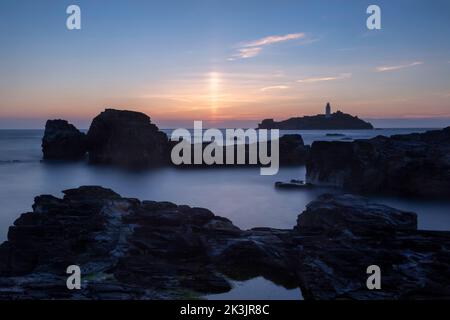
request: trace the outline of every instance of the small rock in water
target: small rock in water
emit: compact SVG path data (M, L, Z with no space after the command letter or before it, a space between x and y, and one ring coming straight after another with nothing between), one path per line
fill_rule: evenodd
M345 134L335 133L327 133L326 136L329 137L345 137Z
M309 188L313 187L313 185L309 183L306 183L302 180L297 180L293 179L289 181L291 182L279 182L281 181L275 182L275 186L276 188L293 189L302 189Z

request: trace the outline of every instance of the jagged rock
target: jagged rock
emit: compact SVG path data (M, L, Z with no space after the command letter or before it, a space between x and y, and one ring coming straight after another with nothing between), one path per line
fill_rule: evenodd
M415 226L415 215L371 203L364 199L351 196L324 196L312 203L299 218L298 226L292 230L257 228L245 231L238 229L228 219L216 216L208 210L165 202L143 201L121 197L112 190L92 186L64 191L63 199L47 195L36 197L32 212L23 214L10 228L7 241L0 245L0 299L179 299L229 291L231 287L228 279L244 280L261 276L288 288L301 287L305 299L332 299L339 298L362 299L450 298L450 232L416 231ZM366 268L374 263L382 269L382 290L368 290L365 284L367 277ZM82 272L82 290L68 290L66 286L68 265L79 265Z
M89 159L91 163L100 164L110 164L131 167L142 167L163 165L168 163L169 157L167 136L159 130L157 126L153 124L148 116L142 113L130 111L124 111L111 109L107 109L94 119L87 134L89 151Z
M87 150L85 134L79 131L76 127L64 120L48 120L46 123L44 136L42 142L43 159L54 160L66 160L79 159L84 157Z
M396 135L389 138L381 136L367 140L357 140L353 142L314 142L307 163L307 182L319 185L342 187L354 192L396 194L427 197L450 197L450 127L442 130L437 130L419 134Z

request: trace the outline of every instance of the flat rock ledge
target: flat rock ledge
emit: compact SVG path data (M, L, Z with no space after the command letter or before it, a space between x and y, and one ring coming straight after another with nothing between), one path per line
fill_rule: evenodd
M225 218L217 216L208 210L165 202L143 201L122 197L111 190L93 186L86 186L66 191L62 199L47 195L36 197L32 212L22 214L9 229L8 240L0 246L0 299L173 299L200 298L207 294L231 291L230 279L245 280L261 276L287 288L300 287L305 299L417 299L450 298L450 232L417 231L417 215L372 203L363 198L347 195L342 196L324 195L313 201L299 217L296 226L290 230L263 228L241 230ZM367 267L374 264L380 266L382 273L382 290L370 290L366 288ZM79 265L82 272L82 290L68 290L66 286L68 265Z

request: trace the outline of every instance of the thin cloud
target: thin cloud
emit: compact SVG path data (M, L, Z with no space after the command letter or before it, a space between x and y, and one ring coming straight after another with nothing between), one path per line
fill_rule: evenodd
M258 47L253 47L251 48L243 48L239 49L237 53L235 54L230 58L228 60L232 61L238 59L242 59L251 58L256 56L261 52L262 48Z
M272 86L261 88L260 91L263 92L274 90L282 90L289 89L289 86L282 85L278 85L276 86Z
M256 40L241 44L240 47L235 54L228 58L229 61L233 61L239 59L243 59L252 58L260 54L264 47L275 44L293 40L302 39L306 41L302 44L308 44L305 33L291 33L293 34L279 35L275 35L266 37ZM309 42L312 43L313 41Z
M402 69L421 65L424 63L421 61L418 61L407 64L390 66L381 66L376 68L375 70L378 72L382 72L399 70Z
M329 81L333 81L338 80L351 78L352 74L350 73L343 73L341 74L336 76L318 77L314 77L297 80L298 83L313 83Z
M305 38L305 34L303 33L292 33L294 34L278 35L270 36L266 37L253 41L247 43L242 46L244 47L257 47L269 45L281 42L303 38Z

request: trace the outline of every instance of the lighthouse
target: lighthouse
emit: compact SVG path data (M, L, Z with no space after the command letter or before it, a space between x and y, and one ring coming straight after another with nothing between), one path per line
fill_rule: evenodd
M325 115L327 118L331 117L331 107L329 101L326 105L325 110Z

